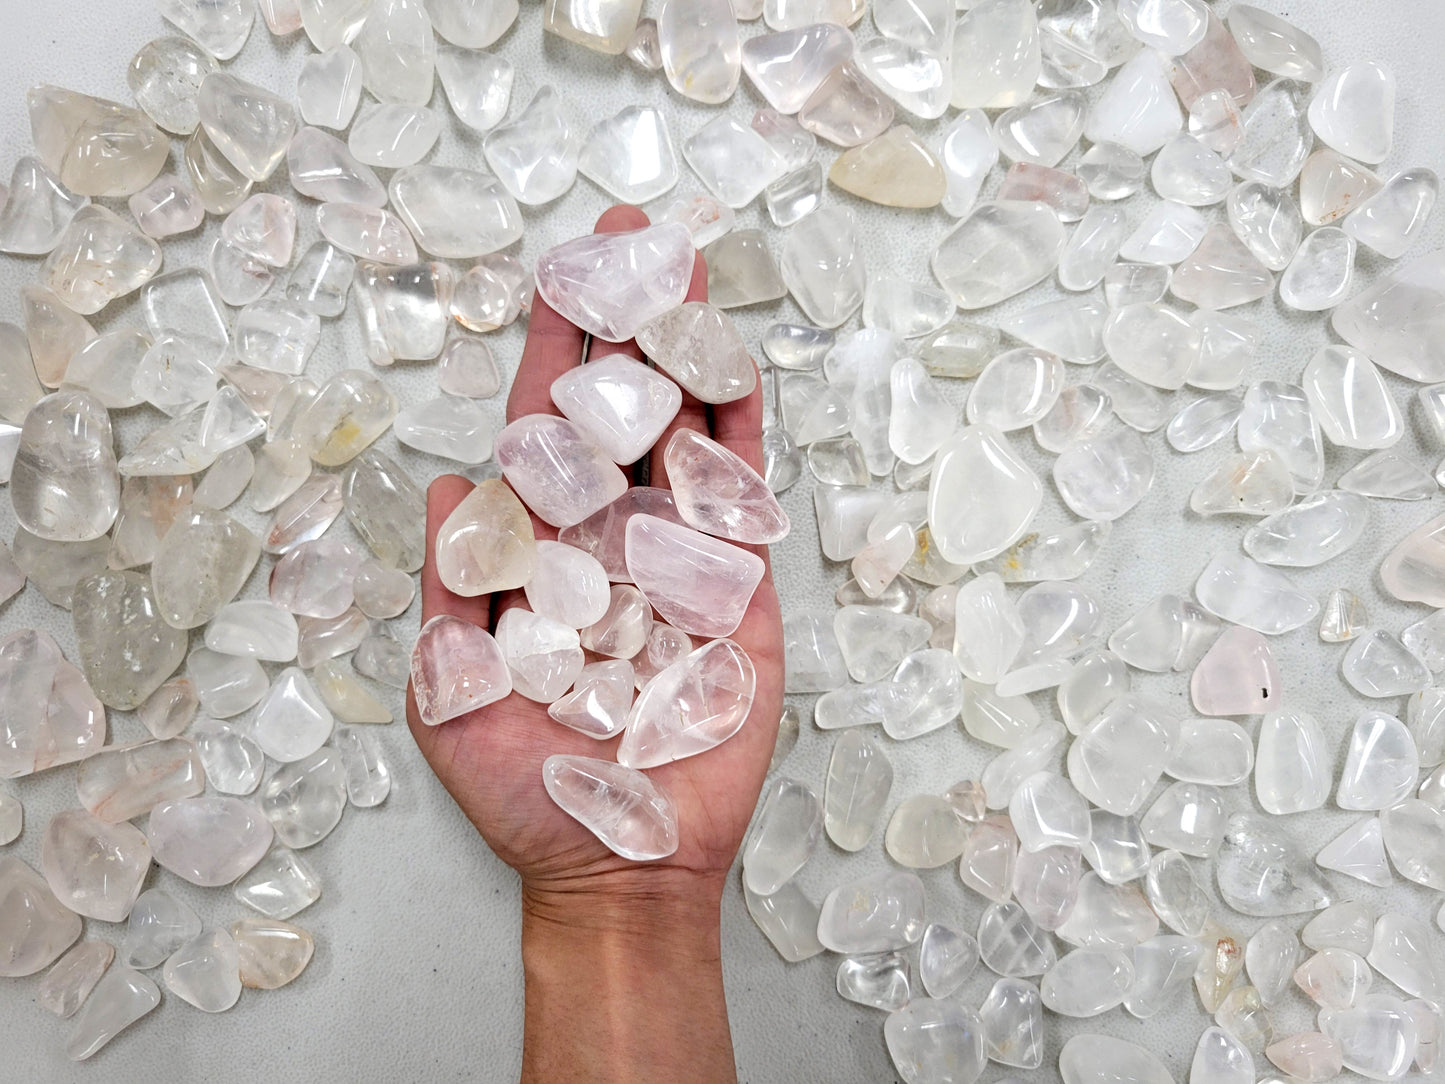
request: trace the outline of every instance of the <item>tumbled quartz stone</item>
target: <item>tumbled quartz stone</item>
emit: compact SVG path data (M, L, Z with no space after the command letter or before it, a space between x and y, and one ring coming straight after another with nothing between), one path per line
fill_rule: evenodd
M1306 236L1280 279L1280 298L1290 307L1305 311L1320 311L1336 307L1348 294L1353 278L1353 268L1356 244L1353 237L1336 227L1323 227Z
M817 797L809 787L795 780L782 778L772 784L743 849L742 859L744 882L748 889L760 895L770 895L787 883L806 862L821 837L823 829L823 811Z
M831 755L825 781L824 804L824 826L830 839L845 851L857 851L865 845L875 829L891 788L893 769L885 752L877 742L860 729L851 729L838 736Z
M81 935L81 919L57 900L45 880L29 866L13 855L0 856L0 951L0 975L11 977L33 974L50 965Z
M863 253L852 213L843 207L822 209L807 217L787 233L780 265L783 280L794 299L812 323L825 328L839 327L862 303L867 279Z
M376 0L355 42L356 50L362 61L365 86L379 101L424 105L432 96L436 45L430 19L421 0Z
M678 513L687 524L708 534L744 543L765 544L780 541L789 531L788 519L761 476L731 450L691 429L683 428L676 431L665 449L664 458Z
M135 572L104 572L78 582L72 610L80 661L93 691L106 705L124 710L135 709L171 675L186 655L186 635L163 622L147 577Z
M1243 132L1241 141L1228 159L1230 166L1238 176L1277 187L1287 186L1298 174L1312 147L1313 135L1306 117L1306 99L1312 90L1307 85L1292 79L1278 79L1264 87L1245 109L1242 116Z
M993 305L1034 285L1054 270L1066 240L1056 212L1041 203L1002 202L981 204L940 242L931 259L935 276L962 309L976 309Z
M101 821L112 823L133 819L163 801L194 796L204 788L203 768L194 746L186 740L173 738L161 741L148 741L130 745L109 747L82 762L77 778L77 793L82 805Z
M1335 798L1341 808L1358 810L1387 809L1409 796L1418 775L1418 754L1409 731L1398 719L1379 711L1366 711L1355 721Z
M617 752L618 762L637 769L653 767L709 750L733 736L745 722L753 702L756 680L755 667L745 651L731 640L711 641L665 669L645 686L632 707L626 731Z
M348 45L339 44L326 51L309 55L303 62L297 81L296 98L302 121L306 124L337 130L347 127L354 116L362 92L362 70L360 58Z
M354 234L378 223L388 231L402 233L395 220L376 213L387 200L387 190L373 170L360 162L340 140L314 127L304 127L292 138L287 149L287 165L292 187L301 195L323 202L326 206L317 213L323 233ZM385 245L395 247L410 239L392 241L382 237L367 242L364 233L350 245L359 249L364 241L378 251Z
M214 214L225 214L236 208L250 194L253 184L249 178L229 162L208 136L204 128L198 127L186 141L183 157L186 178L205 211ZM218 241L216 251L224 253L228 248ZM212 263L217 264L217 257L213 254Z
M538 516L554 526L564 527L576 524L617 498L627 488L625 479L614 463L573 424L565 419L530 414L511 423L497 435L494 452L505 477Z
M694 254L691 240L685 228L667 224L624 233L586 235L553 248L539 258L536 269L537 288L543 299L562 316L588 332L612 342L622 342L634 336L641 325L680 304L690 281Z
M151 850L140 830L127 823L107 824L84 810L67 810L52 816L41 842L41 868L49 885L59 901L76 913L109 922L121 921L129 914L150 864Z
M542 765L543 782L551 799L614 852L633 861L647 861L665 857L675 852L678 842L677 811L670 796L639 771L616 763L581 756L552 755Z
M890 819L885 834L885 848L890 857L907 868L933 868L953 862L962 854L968 833L967 825L955 813L947 801L934 795L914 795L900 804Z
M119 511L120 490L109 418L105 409L91 394L64 390L40 400L28 413L21 429L9 487L17 523L36 536L50 541L87 541L104 535Z
M304 758L284 765L276 771L261 792L259 804L281 843L294 849L309 847L325 838L338 823L347 804L346 773L341 754L335 749L324 747Z
M570 687L585 664L576 629L561 622L532 612L523 607L514 607L503 614L497 625L496 641L511 673L513 691L535 701L549 704Z
M1439 183L1436 174L1427 168L1417 167L1402 171L1387 180L1381 188L1353 210L1344 221L1343 229L1359 242L1383 256L1393 259L1403 255L1430 217L1438 194Z
M259 558L260 542L251 532L223 512L199 508L177 519L157 549L151 572L156 601L165 622L178 629L194 628L204 624L238 593Z
M909 993L908 963L901 953L891 952L845 958L839 965L836 975L836 988L839 995L847 1000L891 1013L900 1009L907 1004Z
M956 1001L916 998L886 1018L884 1030L890 1058L903 1081L948 1080L970 1081L978 1079L986 1064L983 1027L977 1014Z
M37 158L25 156L18 159L11 175L8 193L0 204L0 251L37 255L48 253L56 246L77 213L89 204L89 198L69 192L47 166Z
M157 177L170 152L167 139L143 112L121 104L42 84L27 91L27 103L32 137L38 156L68 190L84 197L125 197L142 189Z
M231 882L252 868L270 846L274 830L254 802L229 797L195 797L161 803L151 811L146 834L156 861L165 868L193 884L211 887Z
M259 663L252 659L220 655L207 649L196 649L190 655L187 665L188 672L197 690L203 710L210 716L218 718L230 718L254 706L264 694L268 685L266 676Z
M665 621L682 631L701 636L729 636L741 621L753 593L764 572L763 562L755 555L736 546L652 515L640 514L629 519L626 531L626 562L632 580Z
M936 206L944 197L946 185L945 173L939 161L907 125L899 125L866 143L847 150L835 160L829 172L829 180L836 186L856 196L884 206L908 208L926 208Z
M818 938L827 949L846 954L862 954L902 949L918 941L924 933L924 889L921 881L912 872L888 872L838 886L824 900L818 920Z
M579 427L618 464L632 463L644 456L675 417L683 399L676 385L656 372L623 354L614 354L566 371L553 382L550 396L564 415ZM694 353L676 348L682 344L663 340L675 329L681 330L680 322L670 314L659 319L670 322L664 326L656 322L639 331L639 337L664 361L685 354L690 372ZM743 357L751 373L751 362Z
M972 425L944 445L937 454L929 491L929 525L941 557L956 563L970 563L992 557L1014 543L1026 532L1042 499L1042 486L1025 463L1014 454L1003 434L987 425Z
M640 349L692 396L705 403L722 404L746 397L757 387L757 371L739 334L728 317L707 302L687 302L650 320L634 330ZM561 379L571 385L590 383L587 365L572 371ZM639 454L618 463L633 462ZM594 414L603 408L593 406L590 412ZM638 433L635 439L638 444L644 434ZM657 425L657 419L652 419L649 429ZM658 429L659 433L667 426L665 421ZM660 403L655 409L662 414Z
M977 938L983 963L996 973L1009 977L1024 977L1043 974L1055 963L1056 953L1049 935L1038 927L1018 903L994 903L985 910L980 921Z
M1310 125L1321 141L1343 154L1369 164L1379 163L1388 155L1392 143L1395 84L1393 72L1375 61L1353 64L1333 72L1322 84L1309 106L1308 117Z
M171 992L203 1011L220 1012L231 1008L239 998L241 991L239 955L234 942L225 930L215 929L203 933L180 947L166 962L163 972L165 984Z
M232 894L241 902L273 920L288 919L321 897L321 888L315 872L303 858L287 848L278 846L261 859L248 873L238 880Z
M77 1061L89 1058L123 1030L155 1008L160 1002L160 990L150 979L126 967L115 967L106 972L75 1016L70 1036L66 1044L66 1055Z
M114 947L104 942L87 940L77 944L47 972L38 989L36 999L44 1007L62 1019L68 1018L76 1012L110 965L115 955Z
M201 124L222 154L244 175L254 181L264 181L280 162L296 129L295 110L285 100L258 86L225 72L214 72L202 83L198 100Z
M1317 41L1289 21L1253 5L1239 4L1231 7L1228 14L1229 28L1241 50L1253 65L1271 73L1314 82L1319 80L1324 71L1321 49Z
M1341 664L1341 674L1356 691L1367 697L1383 698L1418 692L1428 686L1431 680L1430 673L1424 663L1392 634L1383 630L1372 630L1353 640Z
M200 934L202 928L200 920L191 908L160 889L153 888L143 892L136 901L127 921L126 936L121 948L121 963L140 970L147 970L160 964L183 944Z

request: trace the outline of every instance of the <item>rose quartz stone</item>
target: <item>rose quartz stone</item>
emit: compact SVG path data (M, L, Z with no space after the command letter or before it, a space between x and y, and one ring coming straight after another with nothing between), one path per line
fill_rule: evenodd
M638 589L666 622L686 633L707 637L729 636L739 626L751 598L764 573L764 562L756 555L730 543L653 516L637 515L628 523L625 548L626 564Z
M1251 715L1273 711L1280 707L1280 676L1266 638L1254 630L1235 626L1227 629L1215 642L1196 667L1191 678L1191 695L1196 710L1206 716Z
M571 421L550 415L534 414L517 419L498 433L493 452L506 480L531 511L553 527L574 525L618 498L628 487L628 481L616 464Z
M420 631L412 655L411 673L413 693L422 722L432 727L508 696L512 690L512 681L501 649L488 631L458 617L444 614L432 618Z
M668 478L680 515L688 525L709 534L745 543L764 544L780 541L789 531L789 520L767 483L756 471L730 449L692 429L678 429L669 440L664 455Z
M617 583L631 583L631 577L626 568L625 553L625 529L632 516L643 513L683 525L672 493L666 489L635 485L614 501L580 522L559 531L558 540L592 555L602 564L610 581Z

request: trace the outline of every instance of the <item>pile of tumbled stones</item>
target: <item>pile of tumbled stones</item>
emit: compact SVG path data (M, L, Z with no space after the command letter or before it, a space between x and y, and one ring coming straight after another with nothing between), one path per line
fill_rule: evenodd
M801 705L837 737L822 789L775 774L743 850L747 910L786 961L837 952L839 994L885 1012L885 1044L904 1081L975 1081L988 1064L1041 1069L1048 1018L1177 1010L1188 986L1215 1021L1198 1039L1193 1084L1252 1084L1271 1065L1291 1081L1429 1073L1440 1061L1445 991L1438 933L1416 915L1445 889L1445 690L1445 516L1393 540L1378 575L1393 598L1433 609L1397 633L1377 627L1346 585L1319 599L1291 578L1357 547L1381 502L1430 499L1439 477L1405 450L1399 377L1412 383L1426 444L1445 444L1445 258L1410 251L1432 212L1438 180L1423 166L1376 173L1393 146L1394 75L1373 61L1328 70L1313 37L1256 6L1160 0L874 0L869 32L862 0L673 0L643 19L640 0L545 0L544 31L663 75L677 94L708 105L739 103L742 74L765 106L723 110L680 145L705 194L670 196L682 175L665 111L635 104L582 130L551 86L511 111L513 65L491 51L520 15L509 0L160 0L174 32L143 46L126 74L138 108L46 85L29 92L34 154L18 159L0 210L0 251L45 258L21 299L24 328L0 323L0 457L18 527L0 558L0 596L30 587L72 615L72 660L46 631L18 628L0 640L0 777L72 765L78 802L44 827L39 866L0 854L0 976L40 973L38 1002L74 1024L66 1052L84 1059L160 1003L160 987L211 1013L302 973L314 941L289 920L321 895L303 851L328 836L347 808L384 802L391 779L375 729L410 679L422 722L436 726L515 692L611 755L549 757L542 781L555 801L624 858L665 858L687 827L646 769L706 752L737 733L752 712L756 671L734 633L765 570L754 550L788 535L780 494L809 474L822 555L843 582L829 614L783 602L788 694L773 769L797 741ZM1187 515L1249 517L1241 545L1111 629L1084 577L1154 484L1160 433L1177 454L1238 442L1189 494ZM600 342L636 341L651 365L602 350L550 386L555 413L525 415L496 433L485 405L504 383L486 338L530 309L532 291ZM889 745L960 725L970 743L999 749L977 778L894 805L881 837L891 868L811 900L796 879L822 839L857 853L878 833L893 785ZM422 485L374 445L388 430L407 448L458 463L477 484L438 532L437 574L456 595L525 589L491 632L453 615L433 618L410 649L386 624L409 610L425 549ZM748 348L725 312L790 296L807 322L773 324L759 341L767 413L762 474L708 435L679 428L660 450L671 488L629 485L687 398L722 406L757 390ZM1294 632L1344 647L1340 675L1379 707L1354 721L1339 774L1322 724L1285 700L1271 642ZM522 263L522 208L555 204L581 173L616 200L650 205L651 227L568 241ZM871 202L892 218L939 206L956 221L936 240L932 285L868 271L855 212ZM1336 335L1291 382L1258 378L1260 301L1329 315ZM1066 1082L1172 1080L1158 1056L1121 1038L1073 1031L1056 1064ZM269 32L311 41L294 93L258 87L232 69L259 11ZM929 921L921 870L956 863L964 891L988 901L975 933ZM147 876L152 862L194 886L225 887L256 914L213 928ZM349 308L372 365L309 380L307 362ZM1311 858L1281 819L1330 801L1361 817ZM436 79L454 120L481 134L484 163L430 163L443 123ZM400 409L385 368L434 360L437 396ZM161 241L205 227L220 220L204 266L162 267ZM1193 714L1154 694L1140 674L1187 673ZM779 256L735 215L759 201L784 236ZM1315 1029L1283 1033L1272 1014L1302 997L1316 1008ZM133 713L149 740L106 745L107 713ZM98 331L87 318L133 294L139 321ZM1376 915L1339 878L1391 889L1398 906ZM977 1008L955 995L981 964L1000 977ZM0 846L21 835L19 800L0 790ZM1046 525L1040 451L1070 520ZM708 261L709 302L685 301L697 249ZM965 319L1050 281L1052 299ZM1366 452L1326 483L1326 447ZM1397 265L1357 285L1361 248ZM1121 203L1149 185L1158 198L1133 222ZM1252 784L1258 814L1225 799ZM360 544L328 534L344 513ZM262 590L240 597L266 553Z

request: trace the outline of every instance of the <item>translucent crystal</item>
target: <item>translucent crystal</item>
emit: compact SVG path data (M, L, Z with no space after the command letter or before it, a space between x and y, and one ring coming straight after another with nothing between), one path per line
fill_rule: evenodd
M977 1014L957 1002L917 997L885 1020L885 1038L890 1056L902 1079L907 1082L937 1079L976 1080L986 1064L983 1030Z
M1445 855L1440 852L1439 833L1445 820L1445 813L1421 799L1408 799L1382 813L1379 820L1385 848L1395 869L1409 880L1434 888L1445 883Z
M1321 311L1338 305L1348 295L1351 285L1356 244L1353 237L1336 227L1324 227L1306 235L1280 279L1280 298L1291 307L1306 311Z
M1067 764L1069 779L1085 798L1107 810L1122 816L1131 815L1139 810L1167 762L1170 738L1166 719L1159 716L1158 709L1136 697L1127 695L1114 701L1083 730L1069 749Z
M412 683L419 714L424 723L434 726L503 698L511 692L511 677L500 649L490 633L462 619L448 615L438 615L424 625L412 654Z
M640 0L548 0L544 5L543 26L546 31L602 53L616 55L623 52L637 24L641 5Z
M1117 200L1127 198L1141 189L1146 176L1146 169L1139 152L1114 142L1104 141L1095 144L1079 160L1076 171L1094 198L1102 200Z
M838 187L862 198L887 206L910 208L925 208L935 206L944 198L946 183L943 167L907 125L898 125L868 142L847 150L836 159L829 172L829 180Z
M994 903L985 910L980 920L977 938L983 964L1004 977L1026 977L1045 973L1056 962L1056 951L1047 933L1039 928L1018 903Z
M1095 145L1106 142L1120 145L1141 155L1147 155L1159 149L1183 126L1183 114L1169 81L1163 58L1150 48L1137 53L1118 70L1090 111L1084 131L1085 138Z
M63 1020L75 1014L110 965L115 953L114 947L106 943L87 939L77 944L58 961L46 974L37 992L37 1001Z
M239 998L241 991L239 953L229 934L223 930L215 929L203 933L180 947L166 962L163 973L167 988L179 997L205 1012L222 1012L232 1007Z
M1395 80L1391 71L1380 63L1366 62L1353 64L1336 71L1323 81L1310 105L1308 117L1315 134L1326 144L1343 154L1366 163L1378 163L1388 155L1393 139Z
M798 111L797 120L804 129L839 146L850 147L863 143L883 133L895 117L894 103L861 72L853 61L846 61L833 68Z
M955 992L976 968L978 963L978 947L973 937L937 923L932 923L925 929L920 946L919 965L920 980L931 998L946 997Z
M1321 48L1316 40L1293 24L1254 5L1241 4L1230 8L1228 15L1229 28L1241 50L1253 65L1271 73L1312 82L1319 80L1324 70Z
M969 426L941 448L935 460L929 499L929 523L941 556L949 561L969 563L991 557L1016 542L1028 528L1042 499L1042 486L1027 466L1011 450L1004 436L987 425Z
M1242 134L1242 117L1233 96L1226 90L1217 88L1198 95L1189 108L1188 133L1205 146L1221 155L1227 155L1237 146Z
M81 196L125 197L141 190L158 175L168 156L169 142L143 112L117 103L42 84L26 92L32 138L38 156L68 190Z
M353 123L346 145L354 159L365 166L400 168L416 164L429 154L440 134L441 118L423 105L383 104L366 108ZM502 140L499 146L510 141Z
M120 490L108 414L98 400L83 392L64 391L43 398L28 413L20 432L9 488L17 522L34 535L52 541L85 541L100 537L110 527L119 509Z
M878 743L860 729L850 729L839 735L832 752L825 781L824 825L830 839L846 851L857 851L866 844L878 823L892 785L893 769L886 754Z
M618 755L619 762L638 769L652 767L707 751L733 736L745 721L752 706L756 676L752 661L738 645L726 639L711 641L665 669L644 688L634 704Z
M1218 555L1212 559L1196 583L1196 595L1203 606L1215 615L1269 635L1278 635L1311 621L1319 613L1319 604L1314 598L1301 591L1282 573L1238 555Z
M924 887L913 872L887 872L840 885L827 895L821 907L818 923L818 938L826 949L846 954L858 954L902 949L918 941L924 933Z
M321 888L314 871L302 857L282 846L272 850L235 884L233 894L238 900L271 919L278 920L289 918L320 898Z
M1147 493L1153 481L1154 469L1152 457L1139 435L1131 429L1120 429L1108 435L1076 445L1063 452L1055 462L1053 474L1055 483L1066 504L1079 515L1090 520L1112 521L1133 508Z
M73 1060L83 1060L93 1055L120 1032L156 1007L160 1001L160 993L154 982L137 972L125 967L116 967L109 970L96 985L75 1017L70 1036L66 1044L66 1053Z
M1373 195L1354 209L1345 219L1343 226L1346 232L1360 243L1388 258L1398 258L1407 250L1431 214L1438 192L1438 179L1432 170L1418 167L1396 173Z
M742 860L745 886L760 895L770 895L790 880L811 854L823 832L823 812L817 797L806 785L783 777L770 787L744 848Z
M228 931L236 947L240 981L246 988L275 989L292 982L305 968L313 955L314 945L311 935L298 927L286 923L250 918L242 918L232 923Z
M760 897L743 887L745 902L750 916L785 960L794 963L822 952L822 944L817 940L818 905L809 900L795 884L790 883L771 896Z
M1291 79L1278 79L1265 86L1245 109L1242 116L1243 134L1240 142L1228 159L1231 169L1245 181L1258 181L1274 187L1285 187L1297 176L1313 145L1313 136L1306 115L1306 100L1312 89L1307 84Z

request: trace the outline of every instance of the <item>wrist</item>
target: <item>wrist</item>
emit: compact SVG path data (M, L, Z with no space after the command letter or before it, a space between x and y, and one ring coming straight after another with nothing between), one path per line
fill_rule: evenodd
M575 1080L596 1081L683 1080L706 1082L735 1080L723 990L719 922L723 876L652 867L606 874L603 883L523 884L522 953L525 987L524 1081Z

